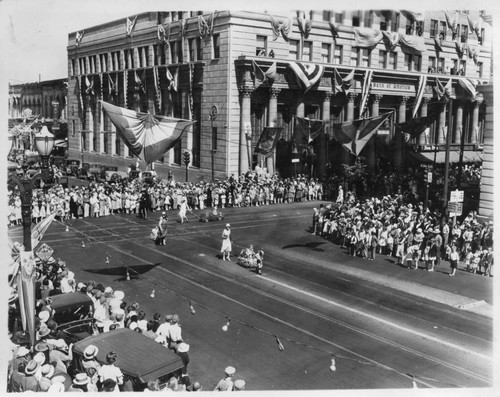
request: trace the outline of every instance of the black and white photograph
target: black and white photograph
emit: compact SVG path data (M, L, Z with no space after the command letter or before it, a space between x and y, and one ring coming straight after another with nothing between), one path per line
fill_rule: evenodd
M380 396L422 395L493 396L498 390L498 340L495 310L496 282L494 235L495 183L494 140L497 6L492 2L296 2L213 2L6 0L0 2L2 99L2 165L1 248L4 272L0 380L0 395L24 392L231 392Z

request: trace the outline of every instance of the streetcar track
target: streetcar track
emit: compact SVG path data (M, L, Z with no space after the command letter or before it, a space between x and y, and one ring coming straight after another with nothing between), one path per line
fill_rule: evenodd
M334 319L310 309L297 304L293 304L284 299L260 290L257 291L262 295L266 296L282 303L309 313L340 326L401 350L463 374L466 374L488 384L491 382L488 379L465 368L452 364L431 356L406 347L402 345L345 323ZM367 357L361 354L318 336L315 334L281 319L254 308L229 296L222 294L184 276L180 275L162 267L157 267L162 271L166 272L204 289L212 293L229 300L255 312L279 322L315 338L366 360L379 366L405 376L408 375L399 373L397 370ZM209 274L248 289L248 285L233 278L216 273L176 256L154 248L153 250L165 256ZM436 338L432 338L433 342L444 344L469 354L478 356L484 359L489 359L489 358L456 345L450 344ZM146 263L143 259L119 248L113 247L116 250L131 257ZM429 387L435 387L419 380L417 381ZM423 334L418 335L428 339L427 335ZM257 292L253 288L252 292Z

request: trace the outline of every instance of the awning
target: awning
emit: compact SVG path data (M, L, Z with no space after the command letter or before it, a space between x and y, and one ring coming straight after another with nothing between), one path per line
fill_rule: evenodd
M431 152L408 152L409 156L419 163L423 163L430 164L434 163L434 158L437 163L444 163L446 154L444 151L438 151L437 153ZM482 162L482 152L474 151L465 151L463 154L463 163L478 162ZM460 151L450 151L449 156L449 163L458 163L460 160Z

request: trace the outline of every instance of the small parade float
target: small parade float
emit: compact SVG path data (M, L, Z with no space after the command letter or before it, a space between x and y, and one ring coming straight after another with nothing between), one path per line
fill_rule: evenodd
M199 217L200 222L219 221L223 220L224 216L221 212L217 211L217 207L215 207L211 210L208 210L203 213Z
M263 265L264 251L262 250L255 251L252 244L250 247L242 249L237 259L237 264L241 266L246 268L255 269L257 274L261 274Z

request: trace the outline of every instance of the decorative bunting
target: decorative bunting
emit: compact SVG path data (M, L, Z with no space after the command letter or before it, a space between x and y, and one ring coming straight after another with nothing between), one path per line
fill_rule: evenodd
M166 76L169 81L169 86L168 88L170 91L173 90L177 92L178 88L178 73L179 67L177 66L176 68L173 76L168 68L166 68Z
M354 79L354 75L355 71L353 68L350 73L345 77L343 79L343 84L342 84L344 92L347 94L350 90L352 86L352 83Z
M311 119L297 116L293 116L296 121L293 138L299 152L301 152L304 146L310 145L312 141L318 137L324 130L325 122L324 120Z
M338 36L339 38L338 28L334 20L330 20L329 23L330 28L334 41Z
M188 65L189 69L189 117L190 121L192 119L193 111L193 94L194 74L194 65L191 61Z
M117 85L114 80L113 82L112 75L110 74L108 74L108 91L110 96L114 96L118 94L117 89ZM115 77L118 78L118 77L119 76Z
M288 41L290 37L292 29L293 24L291 19L285 19L285 20L281 22L272 15L270 15L271 24L273 31L273 41L275 41L282 35L286 42L287 41Z
M146 92L144 83L145 79L145 70L140 78L136 71L134 71L135 87L135 91L137 92L141 92L145 94Z
M365 111L365 109L370 91L371 83L373 75L373 70L367 70L365 73L362 90L362 96L360 105L359 112L360 117L362 117Z
M476 89L476 82L472 81L473 80L466 78L462 77L458 79L458 83L460 86L464 91L469 99L474 100L478 97L478 93Z
M406 10L401 10L401 12L409 21L414 22L419 22L424 21L424 14L422 13Z
M299 30L302 36L306 39L308 38L311 30L312 25L312 21L310 20L306 20L302 18L297 18L297 19Z
M469 44L467 46L467 51L469 58L472 58L477 65L478 58L480 53L480 47L478 46L473 46Z
M448 28L450 28L454 34L457 30L458 19L459 15L458 12L454 12L453 16L452 14L451 16L448 12L444 12Z
M474 25L474 29L473 29L479 39L481 39L481 31L483 27L483 21L484 23L482 16L480 15ZM480 44L482 44L481 42Z
M259 67L255 61L252 61L253 72L252 73L254 81L254 88L256 89L260 87L260 86L264 84L268 85L272 85L275 79L277 71L277 63L275 62L268 68L266 72L265 72Z
M400 39L400 35L398 32L394 32L382 31L383 36L386 40L387 46L389 50L393 50L398 44Z
M462 58L464 51L464 49L462 45L457 40L455 43L456 51L460 59L461 58Z
M395 124L395 127L399 129L406 134L408 134L412 138L417 138L428 128L436 121L439 115L438 113L423 117L419 117L413 118L403 123Z
M75 86L76 91L77 89L78 101L78 106L80 114L80 118L83 114L83 104L82 89L83 79L82 79L77 76L76 77L77 83Z
M198 24L200 36L202 38L212 35L213 31L214 21L214 12L212 12L208 20L208 22L204 19L202 15L198 15Z
M130 20L127 16L126 25L126 32L127 36L131 36L135 27L137 16L135 16L133 20Z
M157 37L158 37L159 42L163 43L167 43L166 32L164 28L163 25L158 25Z
M452 82L451 78L450 78L445 86L443 86L439 79L436 79L436 85L434 88L438 96L439 101L440 100L444 100L446 101L450 99L452 91Z
M416 98L415 104L413 110L412 117L416 117L418 109L420 105L424 93L427 80L427 75L421 75L419 79L419 81Z
M399 41L401 46L408 51L408 50L414 53L421 54L426 52L426 48L425 41L424 37L412 35L404 35L402 34Z
M438 51L441 52L443 51L442 42L441 38L436 36L437 37L434 37L435 46Z
M94 81L92 76L90 80L89 80L88 76L85 76L85 81L86 87L85 91L86 95L90 96L94 96L95 94L93 87Z
M124 103L124 107L127 107L128 86L128 71L126 70L124 70Z
M355 120L342 123L332 123L332 129L334 138L338 141L350 152L357 157L366 144L391 114L392 116L392 112L389 112L382 115L369 118Z
M160 86L160 80L157 66L153 67L153 75L155 90L156 97L156 101L159 111L160 112L161 112L162 106L162 100Z
M76 42L76 46L79 47L79 45L80 45L85 33L85 31L80 31L82 32L76 32L76 36L75 38Z
M127 146L133 154L144 159L147 165L159 159L178 142L181 138L185 130L193 124L193 121L174 118L165 117L148 113L137 112L110 104L103 101L101 103L104 110L116 128L117 132Z
M384 37L381 31L370 28L360 27L355 27L354 30L355 42L353 47L368 48L372 48L376 46L382 39Z
M317 83L318 83L322 76L324 71L324 66L317 64L306 64L299 62L290 62L289 65L292 70L295 74L297 78L299 85L302 85L306 92L311 88Z
M181 37L185 37L186 35L186 29L187 19L181 19L180 22L180 28L179 32Z

